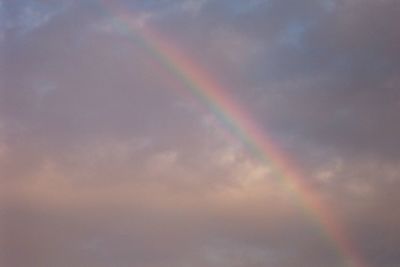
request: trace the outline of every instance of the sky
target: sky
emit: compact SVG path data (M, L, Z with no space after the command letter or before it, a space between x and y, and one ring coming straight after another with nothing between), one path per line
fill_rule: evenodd
M396 0L54 0L0 0L0 265L6 267L292 267L396 267L400 266L400 122L400 2Z

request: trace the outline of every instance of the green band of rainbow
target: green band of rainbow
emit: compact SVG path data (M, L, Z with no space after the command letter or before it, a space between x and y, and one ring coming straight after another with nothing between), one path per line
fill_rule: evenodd
M260 128L246 111L228 95L224 89L204 70L180 51L168 40L144 25L138 26L131 14L114 5L115 1L103 0L103 5L112 16L117 19L115 27L127 34L159 61L161 65L175 75L181 81L194 97L211 111L229 129L232 134L241 140L255 156L265 163L271 164L274 172L282 181L285 186L296 192L303 205L316 220L326 236L336 248L338 253L342 257L344 266L353 267L368 267L357 251L343 229L323 202L318 194L307 182L302 173L282 150L277 147L269 136Z

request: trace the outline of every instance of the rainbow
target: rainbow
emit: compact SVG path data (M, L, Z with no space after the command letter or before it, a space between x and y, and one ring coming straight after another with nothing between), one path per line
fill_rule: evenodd
M309 185L300 170L281 149L275 145L272 139L256 123L251 117L233 98L228 95L226 90L202 68L185 55L171 42L145 25L139 25L132 14L115 5L116 1L101 0L106 12L113 16L116 28L125 33L130 33L132 38L157 60L161 66L176 76L197 100L215 115L230 131L238 139L262 162L272 165L274 172L281 179L283 184L295 192L301 201L305 209L313 216L325 235L335 247L338 255L342 258L344 266L355 267L367 267L368 265L357 251L343 228L337 221L330 210L323 202L320 195Z

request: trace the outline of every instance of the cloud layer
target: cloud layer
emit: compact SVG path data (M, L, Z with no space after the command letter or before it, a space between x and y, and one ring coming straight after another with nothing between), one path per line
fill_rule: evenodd
M114 27L125 23L100 1L59 1L19 0L0 2L0 260L5 267L40 266L122 266L263 267L267 266L300 267L318 266L333 267L345 266L346 259L303 205L300 196L284 188L270 165L258 161L241 142L233 137L220 121L190 94L183 83L135 38L135 32ZM117 2L140 25L154 29L213 76L254 118L259 125L302 170L315 191L319 193L346 232L358 253L370 267L394 267L400 265L400 215L396 206L400 199L396 190L400 185L400 126L397 115L400 111L399 64L400 22L398 1L312 0L199 1L185 0L147 1L121 1Z

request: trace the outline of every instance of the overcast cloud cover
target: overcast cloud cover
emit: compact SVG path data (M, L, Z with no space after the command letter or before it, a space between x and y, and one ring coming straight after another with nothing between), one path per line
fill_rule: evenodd
M283 189L269 165L258 161L213 115L185 89L185 85L134 38L131 32L114 27L118 18L98 0L1 0L0 5L0 265L6 267L254 267L350 267L330 239L300 203L297 195ZM153 29L214 77L243 107L287 155L299 166L341 225L368 267L396 267L400 266L400 108L400 0L114 0L140 25Z

